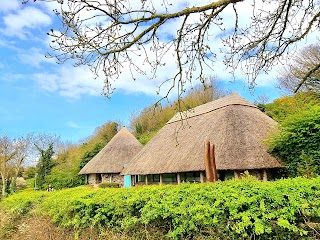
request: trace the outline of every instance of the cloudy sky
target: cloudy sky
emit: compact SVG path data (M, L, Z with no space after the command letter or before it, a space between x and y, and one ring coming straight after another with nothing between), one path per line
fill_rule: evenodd
M167 70L159 73L156 81L149 81L142 78L135 81L130 80L130 76L124 76L115 84L116 90L110 99L101 95L103 84L103 78L95 79L87 67L73 67L70 62L61 65L56 64L55 60L46 58L45 54L50 51L49 44L50 40L46 33L52 28L58 27L55 17L50 6L42 3L35 3L21 4L21 0L2 0L0 6L0 135L4 134L14 137L20 136L30 132L43 133L51 133L60 135L63 140L76 142L92 134L95 128L110 120L120 120L127 126L131 114L155 102L159 97L156 93L157 87L165 77ZM268 75L261 76L258 80L258 85L253 92L248 90L244 80L244 76L238 75L236 81L232 82L231 76L227 74L222 64L218 63L217 70L214 74L220 81L220 85L227 89L237 92L252 102L260 94L268 95L270 101L281 95L275 88L275 71ZM170 66L175 66L174 61Z

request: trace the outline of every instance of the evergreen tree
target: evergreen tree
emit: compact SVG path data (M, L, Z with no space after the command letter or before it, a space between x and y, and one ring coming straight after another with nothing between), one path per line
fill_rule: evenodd
M55 164L52 157L53 157L54 153L53 147L53 143L50 143L47 149L46 150L42 149L37 145L35 144L36 147L40 154L40 158L38 163L37 166L37 171L38 175L37 182L38 186L42 188L45 182L46 178L51 172L52 168L56 165Z
M85 152L80 161L79 170L81 170L95 155L100 152L100 151L103 147L103 144L101 143L97 143L93 149Z

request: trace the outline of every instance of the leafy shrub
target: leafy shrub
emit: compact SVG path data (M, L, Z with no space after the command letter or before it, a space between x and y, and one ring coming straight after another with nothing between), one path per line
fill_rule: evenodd
M37 213L51 216L53 221L63 227L69 227L80 231L90 228L99 230L102 234L109 230L121 233L130 239L160 239L160 235L173 239L315 239L319 239L320 211L320 178L307 179L303 178L288 179L271 182L264 182L248 177L241 180L232 180L215 183L154 186L136 187L128 189L96 189L85 187L43 193L42 198L34 198L32 194L19 193L3 200L0 208L8 209L13 206L17 208L27 202L31 202ZM41 193L33 192L37 196Z
M72 168L74 169L69 168L68 171L56 169L53 169L50 175L47 176L46 181L44 185L44 189L45 189L50 185L55 189L71 188L77 186L84 184L84 178L83 176L78 174L79 171L78 168Z
M120 187L119 183L113 182L104 182L99 184L99 188L118 188Z
M301 172L301 168L308 168L309 173L308 174L310 177L310 170L314 170L314 174L320 174L320 106L315 106L307 110L292 115L282 122L279 133L270 138L270 151L282 160L286 166L289 176L293 177L299 175L299 167Z

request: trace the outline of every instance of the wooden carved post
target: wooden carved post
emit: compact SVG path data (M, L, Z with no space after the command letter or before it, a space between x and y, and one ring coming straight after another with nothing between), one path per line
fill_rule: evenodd
M213 182L213 175L212 168L210 162L210 144L207 140L207 142L205 142L205 160L204 158L205 163L205 167L207 182Z
M213 182L219 181L218 180L218 176L216 167L215 156L215 148L214 144L210 143L210 163L212 171L213 177Z

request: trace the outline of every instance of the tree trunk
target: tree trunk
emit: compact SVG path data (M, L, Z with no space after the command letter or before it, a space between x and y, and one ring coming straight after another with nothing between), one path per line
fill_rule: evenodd
M6 180L4 175L2 171L0 173L1 174L2 184L2 197L5 197L6 195L5 188L6 190Z

